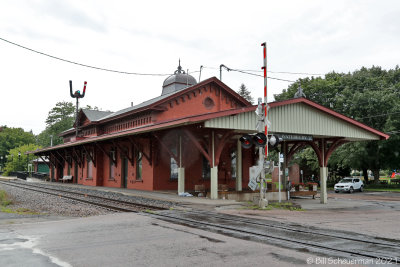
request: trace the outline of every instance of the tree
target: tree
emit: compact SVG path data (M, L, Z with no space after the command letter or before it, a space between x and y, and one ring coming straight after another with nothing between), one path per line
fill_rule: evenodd
M237 92L238 94L244 98L249 102L252 104L253 104L254 100L252 96L251 97L251 93L243 83L242 83Z
M62 132L71 128L72 128L75 120L75 107L72 102L68 102L62 101L64 102L57 102L55 106L49 111L48 116L46 120L46 129L38 135L38 144L44 147L50 146L52 137L53 141L53 145L61 144L63 140L58 135Z
M62 143L63 139L57 135L73 127L75 120L75 112L76 106L71 102L67 102L57 102L55 106L49 111L48 116L46 120L46 129L38 135L38 144L44 147L50 146L51 142L51 135L53 140L53 145L57 145ZM91 108L88 104L84 109L99 110L98 107Z
M2 131L0 131L0 156L3 156L4 159L6 154L7 155L8 155L10 150L16 147L21 146L25 144L36 143L35 135L31 132L26 132L21 128L10 128L6 126L2 126Z
M49 111L48 116L45 122L47 127L51 126L59 122L67 120L70 120L74 118L75 111L75 107L73 103L64 101L62 102L57 102L55 106Z
M339 73L333 72L326 74L324 78L319 77L315 78L313 77L299 80L290 86L280 94L275 96L275 100L285 100L293 97L300 85L308 99L325 106L374 128L387 133L395 132L400 130L400 119L398 115L400 112L400 70L398 66L393 70L383 70L379 67L374 66L370 68L362 68L352 73ZM379 178L379 170L383 168L398 168L400 165L400 158L399 154L400 140L398 136L394 135L389 140L383 141L372 141L349 144L344 146L333 153L330 162L335 162L363 170L369 169L373 171L375 177ZM335 157L342 157L346 155L343 160L335 159Z
M6 164L4 170L6 175L13 171L27 171L28 169L28 165L32 160L36 158L37 157L31 154L27 155L28 154L24 154L29 151L33 151L41 147L37 146L39 145L31 144L27 144L11 149L9 155L8 155Z

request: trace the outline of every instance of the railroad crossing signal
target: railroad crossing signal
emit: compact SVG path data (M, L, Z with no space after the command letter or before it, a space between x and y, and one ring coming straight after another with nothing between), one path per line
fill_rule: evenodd
M268 140L267 136L263 133L259 132L259 133L251 135L249 134L244 135L239 139L241 142L242 147L246 149L250 148L254 145L257 147L265 147L268 141L268 145L272 148L273 148L277 147L280 142L282 142L282 138L276 135L272 135Z
M276 135L271 135L271 137L269 139L269 144L271 148L274 148L278 146L278 144L282 142L283 140L282 138Z

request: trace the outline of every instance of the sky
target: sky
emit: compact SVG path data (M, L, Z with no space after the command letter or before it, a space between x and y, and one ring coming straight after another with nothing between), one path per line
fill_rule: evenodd
M268 102L274 101L273 95L280 93L299 78L322 76L329 72L352 72L363 67L380 66L385 69L394 69L400 60L399 46L400 42L400 0L317 0L207 1L195 1L69 0L1 0L0 8L0 125L20 127L37 135L45 129L47 115L57 102L66 101L76 102L69 96L69 79L73 82L73 90L83 90L83 83L87 81L86 95L81 101L82 106L95 106L102 110L117 111L161 95L163 81L176 70L180 58L182 68L198 80L200 67L204 65L200 80L220 76L219 66L223 64L232 69L259 71L253 73L262 75L263 58L262 43L267 42ZM236 92L243 82L254 98L263 97L264 78L223 69L222 81ZM22 48L10 42L59 58L86 65L124 72L148 74L165 74L164 76L123 74L89 68L59 60Z

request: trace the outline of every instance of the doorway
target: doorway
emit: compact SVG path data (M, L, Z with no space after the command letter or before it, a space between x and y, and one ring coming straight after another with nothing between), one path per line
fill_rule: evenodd
M75 162L74 167L74 174L73 183L78 183L78 166Z
M126 157L124 157L122 161L122 167L121 165L122 171L121 169L122 177L122 186L120 187L125 188L127 187L128 179L128 158Z

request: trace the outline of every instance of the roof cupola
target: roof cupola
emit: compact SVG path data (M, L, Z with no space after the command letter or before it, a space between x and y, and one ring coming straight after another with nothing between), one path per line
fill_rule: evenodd
M179 65L177 69L174 73L174 74L165 79L163 83L162 90L162 95L173 93L181 90L191 86L197 84L197 83L196 79L192 76L186 73L185 72L182 68L180 64L180 59L179 61Z

